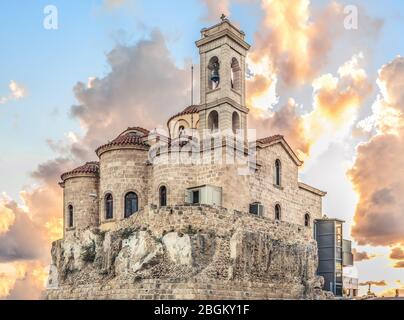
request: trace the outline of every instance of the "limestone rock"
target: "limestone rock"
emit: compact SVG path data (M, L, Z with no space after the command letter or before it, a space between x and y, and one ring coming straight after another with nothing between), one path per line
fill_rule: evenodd
M333 297L322 291L322 278L316 276L317 260L317 246L310 233L293 224L275 222L267 219L207 206L195 208L191 206L183 207L158 209L152 208L116 225L114 229L106 230L90 228L76 234L71 234L63 240L57 241L52 245L52 261L46 298L51 299L91 298L96 299L329 299ZM174 221L178 222L167 233L167 228Z

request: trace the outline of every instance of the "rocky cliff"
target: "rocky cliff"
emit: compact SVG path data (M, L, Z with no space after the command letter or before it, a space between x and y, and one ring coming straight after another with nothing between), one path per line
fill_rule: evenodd
M239 212L230 212L222 208L203 206L184 206L159 209L149 207L129 219L113 224L78 232L73 230L66 233L65 238L53 243L52 252L52 263L45 298L50 299L323 299L329 296L321 290L321 279L315 275L317 264L317 251L316 242L312 239L310 230L303 227L286 223L273 221Z

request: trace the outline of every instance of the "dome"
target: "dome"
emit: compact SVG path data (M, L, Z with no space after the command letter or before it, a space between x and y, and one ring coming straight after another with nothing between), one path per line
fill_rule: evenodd
M74 176L87 175L91 175L98 176L99 172L99 162L87 162L87 163L71 171L62 174L61 178L63 181Z
M182 115L194 114L199 112L199 107L196 105L190 105L180 112L169 118L168 123L173 119L177 117L184 116Z
M138 127L130 127L123 132L116 138L110 142L101 146L96 149L96 154L99 156L104 152L110 149L116 149L116 147L139 146L144 148L148 148L150 146L144 141L149 133L149 131L145 129Z
M167 123L167 127L168 127L171 138L175 138L182 135L182 131L192 129L197 129L199 124L199 106L195 105L192 105L187 107L183 110L170 118Z

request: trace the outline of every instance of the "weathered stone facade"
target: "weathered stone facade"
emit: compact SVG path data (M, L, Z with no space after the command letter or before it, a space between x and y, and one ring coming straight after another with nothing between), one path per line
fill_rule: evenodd
M159 208L146 207L136 215L115 224L113 228L94 228L81 232L69 233L65 239L54 243L52 249L52 262L49 287L46 294L47 299L279 299L322 299L328 297L321 289L321 279L315 275L317 264L317 248L310 231L295 224L276 221L218 207L196 205Z
M313 220L322 218L322 198L326 193L299 182L298 170L302 163L282 136L274 136L251 142L246 134L248 110L245 106L245 59L249 46L244 40L244 35L226 19L214 27L202 30L202 39L196 43L201 53L201 105L188 107L168 120L168 136L136 127L127 129L115 139L95 150L100 162L91 162L62 175L61 185L64 189L64 238L54 243L52 249L52 262L46 299L165 299L197 298L202 299L217 299L326 298L321 289L321 279L316 277L317 259L317 247L313 235ZM216 57L220 65L210 79L209 60ZM252 149L255 161L252 165L248 160ZM211 79L216 79L215 88L209 88ZM194 137L207 130L209 135Z

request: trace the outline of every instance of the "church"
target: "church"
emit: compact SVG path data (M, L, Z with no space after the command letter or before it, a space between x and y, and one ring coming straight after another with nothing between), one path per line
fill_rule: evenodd
M188 106L168 119L166 132L142 128L140 124L126 129L119 136L94 150L99 161L90 162L62 175L64 238L53 243L50 273L46 298L51 299L219 299L324 298L321 280L316 274L318 262L316 242L314 238L314 221L322 218L322 198L327 194L298 180L298 172L303 163L281 135L257 138L254 130L248 127L248 109L246 105L246 57L250 46L245 40L245 34L223 16L220 23L201 30L201 37L196 43L200 56L200 104Z

